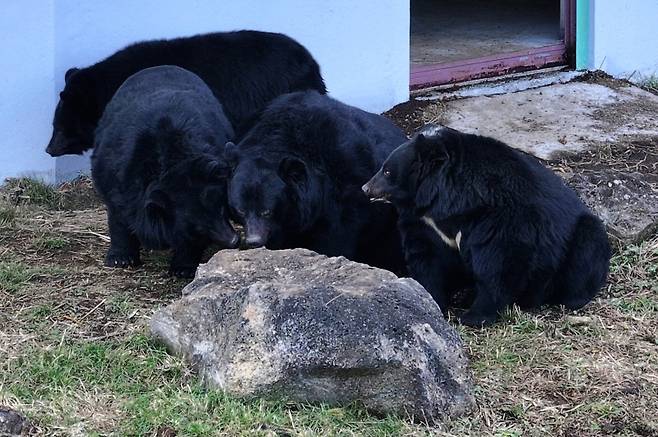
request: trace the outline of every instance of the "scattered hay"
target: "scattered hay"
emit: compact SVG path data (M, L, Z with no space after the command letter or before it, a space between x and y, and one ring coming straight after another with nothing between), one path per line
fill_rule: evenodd
M167 254L146 252L142 268L119 270L103 267L103 254L108 247L105 214L101 208L68 211L33 205L17 210L12 228L0 228L0 284L14 284L0 290L0 403L27 414L39 434L50 435L96 434L147 435L243 435L334 435L541 436L658 435L658 263L658 236L637 245L624 246L614 255L609 283L598 298L581 311L570 313L555 309L530 314L515 308L507 312L502 322L485 330L457 326L470 355L475 376L478 408L472 415L448 421L441 426L414 423L397 417L373 418L358 407L335 408L259 400L243 402L214 391L206 391L180 360L171 356L144 335L151 312L177 298L186 282L166 277ZM639 157L632 165L649 165Z

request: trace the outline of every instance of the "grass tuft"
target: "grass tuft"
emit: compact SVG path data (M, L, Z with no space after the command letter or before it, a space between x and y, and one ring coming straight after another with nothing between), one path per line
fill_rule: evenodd
M656 94L658 94L658 76L656 75L651 75L649 76L644 78L637 84L641 87L647 90Z
M0 228L10 228L14 226L16 219L16 212L14 208L8 205L4 205L0 203Z
M48 236L44 236L39 238L35 241L34 246L38 249L43 249L53 251L61 250L69 246L69 242L66 238L60 237Z
M46 183L32 178L9 178L3 187L3 191L7 193L7 197L16 204L25 204L44 207L48 209L57 209L60 202L60 195L55 186Z
M0 291L13 293L18 291L31 280L35 277L38 271L25 264L19 262L5 261L0 261Z

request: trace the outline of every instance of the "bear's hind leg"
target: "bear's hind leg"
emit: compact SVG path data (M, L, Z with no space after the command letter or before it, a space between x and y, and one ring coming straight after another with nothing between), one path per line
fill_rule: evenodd
M607 277L611 252L610 246L604 226L597 218L589 215L583 215L579 219L568 247L566 256L559 270L556 275L554 293L549 302L555 304L560 304L571 310L580 308L592 300L596 294L605 283Z
M107 253L105 261L105 266L123 268L131 266L137 266L141 264L140 255L140 244L138 239L132 232L120 219L117 214L108 207L107 211L109 232L110 236L110 247Z
M500 314L506 307L512 303L503 292L497 291L493 291L491 285L481 285L476 281L476 296L470 308L459 317L460 323L467 326L478 327L488 326L496 322Z
M474 252L472 258L473 275L475 280L475 298L472 305L459 319L462 324L470 326L486 326L494 323L506 308L516 302L530 283L528 267L524 261L531 258L532 251L530 247L522 244L505 244L498 242L491 242L490 244Z

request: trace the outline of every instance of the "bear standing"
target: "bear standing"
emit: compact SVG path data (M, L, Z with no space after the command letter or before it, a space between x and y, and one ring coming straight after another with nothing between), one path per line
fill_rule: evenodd
M500 312L513 303L525 308L537 307L543 304L561 304L570 309L577 309L588 303L605 283L611 252L604 226L560 179L533 157L522 153L494 139L429 125L393 152L379 171L362 189L370 198L391 201L400 213L400 225L408 270L432 295L444 312L452 292L471 283L475 289L475 298L470 309L459 318L463 324L478 326L493 323Z
M227 147L227 161L232 162L233 172L229 185L229 201L235 220L245 225L247 247L265 246L271 249L302 247L330 256L344 256L350 259L399 272L404 265L394 209L390 205L370 203L359 189L394 148L406 139L404 133L386 118L347 105L313 91L288 94L275 99L261 115L255 125L237 146Z
M325 87L318 64L304 47L293 39L281 34L245 30L234 32L204 34L177 39L145 41L128 46L94 65L81 69L73 68L67 71L65 77L66 83L55 112L53 123L53 134L46 150L52 157L68 154L81 154L92 147L94 130L107 104L121 84L130 76L145 68L161 65L174 65L187 69L203 79L223 106L227 117L234 127L239 127L278 95L294 91L312 89L326 94Z
M106 204L111 242L105 264L112 267L125 267L140 264L140 246L152 249L174 249L169 271L173 275L183 277L193 276L205 248L212 242L225 247L236 247L240 239L229 223L226 208L226 179L229 171L222 158L225 143L233 137L233 130L219 103L204 82L191 72L175 66L160 66L143 70L127 79L109 103L96 131L94 152L92 156L92 175L95 187Z

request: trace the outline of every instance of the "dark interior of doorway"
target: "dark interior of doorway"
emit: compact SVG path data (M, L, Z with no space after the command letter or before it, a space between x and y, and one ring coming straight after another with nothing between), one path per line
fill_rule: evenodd
M500 55L530 53L540 52L544 47L556 47L565 41L565 0L411 0L411 52L412 86L414 71L426 71L435 66L445 65L454 66L463 63L470 65L471 70L476 70L480 64L468 60L490 60Z

